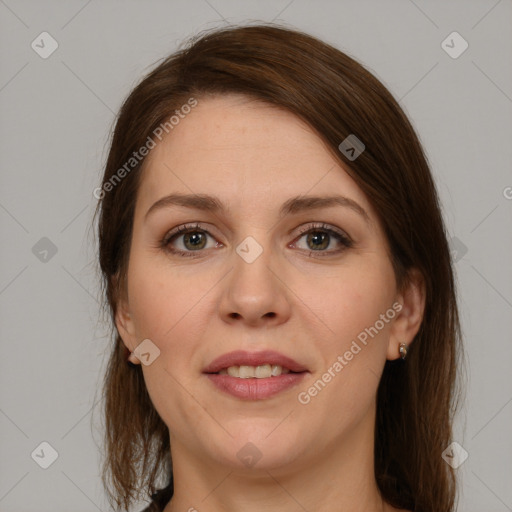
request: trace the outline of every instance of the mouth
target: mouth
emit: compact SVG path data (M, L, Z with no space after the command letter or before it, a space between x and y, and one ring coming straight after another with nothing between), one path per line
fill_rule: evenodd
M291 372L291 370L280 365L272 365L266 362L266 364L255 366L243 365L239 366L235 365L222 369L215 374L222 375L228 375L232 377L244 379L251 378L263 379L266 378L277 377L284 374L293 373L302 373L300 372Z
M244 400L259 400L269 398L298 384L308 372L306 368L294 360L277 352L271 351L256 352L236 351L224 355L216 359L205 368L203 372L215 386L218 390Z
M207 366L203 369L203 373L210 374L224 372L231 376L242 378L267 378L273 376L277 376L283 373L301 373L307 371L307 368L293 359L278 352L269 350L256 352L252 352L237 350L223 355L215 359Z

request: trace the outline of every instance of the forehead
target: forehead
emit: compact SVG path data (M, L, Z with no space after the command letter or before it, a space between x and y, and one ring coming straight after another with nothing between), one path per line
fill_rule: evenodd
M138 203L148 205L166 194L176 191L191 193L206 193L218 196L231 207L273 208L273 202L278 207L290 196L306 194L342 194L355 200L371 211L371 207L362 191L334 157L320 137L302 120L290 112L242 95L227 95L200 99L193 110L182 118L156 146L146 158L139 193Z

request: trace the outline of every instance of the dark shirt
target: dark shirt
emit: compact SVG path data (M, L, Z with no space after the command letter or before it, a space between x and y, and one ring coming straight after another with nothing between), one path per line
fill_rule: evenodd
M161 489L154 493L151 497L151 503L144 509L140 512L162 512L172 497L173 493L173 483L172 478L167 487Z

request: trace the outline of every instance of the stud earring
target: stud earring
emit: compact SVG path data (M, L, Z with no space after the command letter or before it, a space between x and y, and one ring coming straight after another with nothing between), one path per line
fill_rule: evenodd
M128 357L127 361L133 365L137 365L141 362L140 361L135 355L133 352L131 352Z
M129 351L129 349L125 347L125 357L127 365L131 367L136 367L140 362L140 361L135 355L133 352Z

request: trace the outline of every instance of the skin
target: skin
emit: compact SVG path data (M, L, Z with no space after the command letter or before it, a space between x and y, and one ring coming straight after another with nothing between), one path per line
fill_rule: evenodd
M153 404L169 429L176 492L164 511L287 511L308 510L393 511L381 498L374 477L374 429L377 387L386 361L399 358L399 342L411 343L421 324L424 307L424 285L415 271L406 289L398 290L382 225L367 198L319 138L307 125L291 113L239 95L199 98L197 106L149 153L136 203L126 293L116 312L116 324L126 346L132 351L147 337L160 349L160 355L148 366L143 365L143 375ZM256 350L274 349L302 363L310 371L300 385L266 400L244 401L218 391L201 372L216 357L236 349ZM403 307L306 406L297 397L319 379L365 328L371 326L396 302ZM278 217L279 206L292 196L310 195L328 196L336 193L354 200L368 213L369 223L350 207L334 206ZM217 213L176 206L153 211L145 220L146 211L159 199L174 192L216 195L228 209ZM206 244L196 251L181 233L170 246L191 253L197 257L181 257L163 249L160 242L174 227L199 221ZM347 249L332 236L325 243L309 240L299 229L317 226L320 222L346 233L354 243ZM261 245L263 253L249 265L234 249L249 235ZM261 458L253 468L246 467L236 454L249 441L261 452Z

